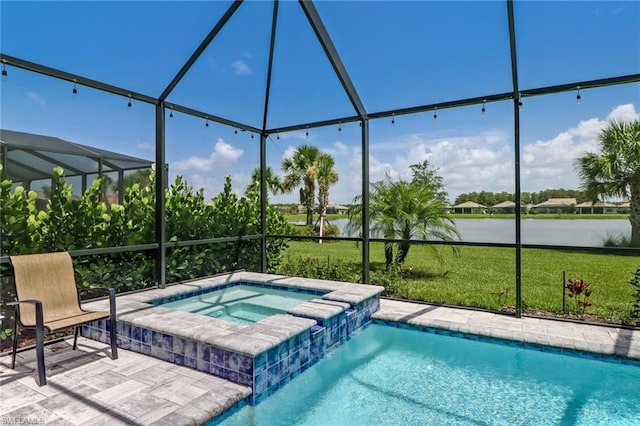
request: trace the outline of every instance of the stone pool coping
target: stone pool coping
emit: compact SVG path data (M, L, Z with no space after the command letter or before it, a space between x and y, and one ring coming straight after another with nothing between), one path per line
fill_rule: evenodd
M373 315L373 319L410 325L445 330L455 333L464 333L497 339L551 347L562 350L585 352L590 354L611 356L640 361L640 330L578 323L548 319L525 317L519 319L512 316L474 310L408 302L381 298L380 310Z
M246 272L238 272L170 286L164 289L153 289L137 293L117 296L117 320L134 326L152 329L156 331L199 341L207 344L250 356L254 356L274 347L296 335L316 325L316 321L296 316L286 315L275 315L255 323L246 325L153 305L154 300L193 293L199 290L212 291L219 287L234 283L249 283L264 285L291 287L302 290L324 291L328 293L320 297L328 305L334 302L344 302L354 306L382 292L383 287L322 280L288 277L276 275ZM85 310L108 310L108 300L101 300L83 304ZM318 315L322 316L326 308L322 303L316 303Z

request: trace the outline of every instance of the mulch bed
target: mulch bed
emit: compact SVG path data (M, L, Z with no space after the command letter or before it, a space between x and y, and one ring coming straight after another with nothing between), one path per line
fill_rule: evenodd
M523 312L524 315L539 317L545 317L551 319L561 319L589 323L612 325L621 325L619 322L609 319L587 313L582 314L554 312L537 309L525 309ZM500 312L515 313L515 307L511 306L505 306L500 309ZM640 326L640 322L636 322L634 323L630 323L622 324L626 326L636 327Z
M19 338L18 344L18 348L21 348L35 345L35 329L26 329L25 330L21 330L21 334ZM9 352L12 350L13 338L9 338L5 340L0 340L0 352ZM58 333L51 335L45 335L45 343L47 340L59 338L65 335L73 335L73 329L72 329L65 333Z

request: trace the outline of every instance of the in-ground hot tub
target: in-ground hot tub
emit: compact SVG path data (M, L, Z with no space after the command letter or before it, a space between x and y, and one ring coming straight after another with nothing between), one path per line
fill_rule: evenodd
M250 403L259 402L326 355L328 351L346 341L350 335L370 321L372 314L379 309L382 287L368 285L280 276L247 272L234 273L178 284L162 289L151 289L139 293L117 296L117 330L119 347L206 372L253 388ZM294 299L296 306L286 309L286 313L276 313L259 320L243 323L189 312L169 307L171 303L188 299L196 300L201 296L209 297L215 291L237 288L244 285L267 294L276 289ZM100 320L82 327L83 336L106 342L109 337L109 320ZM105 310L106 301L102 300L83 305L86 309ZM252 316L265 306L256 305L242 315ZM301 296L312 299L307 301L297 299Z
M318 297L320 292L293 291L240 284L238 285L202 294L193 295L180 300L170 301L159 300L154 302L154 305L193 313L244 324L251 324L277 314L286 314L288 310Z

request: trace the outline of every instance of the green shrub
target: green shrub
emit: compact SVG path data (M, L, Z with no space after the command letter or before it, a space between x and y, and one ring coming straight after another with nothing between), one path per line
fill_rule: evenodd
M319 226L315 225L291 225L291 235L302 236L319 236ZM323 236L332 237L336 237L340 235L340 230L338 226L332 225L326 225L323 230Z
M359 282L361 277L361 271L359 267L351 263L348 263L338 259L331 259L329 258L325 261L315 258L303 257L286 257L277 269L277 273L283 275L309 278L348 282Z
M631 316L636 319L640 319L640 268L638 268L635 273L630 283L634 288L635 292L633 295L634 301L632 307Z
M313 225L291 225L290 230L291 228L291 235L300 236L313 236L317 235L315 231L315 229Z
M340 230L338 226L334 225L328 225L324 227L323 232L323 236L332 237L338 237L340 234ZM318 234L319 236L319 227L315 227Z
M603 241L603 247L632 247L631 242L631 237L625 235L621 233L607 233L607 234Z
M17 186L13 191L11 190L12 182L6 178L0 164L0 252L2 255L11 254L26 254L38 251L37 231L38 225L38 213L36 207L36 201L37 195L35 191L27 191L21 186Z
M392 267L387 270L383 269L379 270L371 270L369 275L370 277L370 284L386 287L383 294L386 296L395 296L400 297L399 290L402 287L399 285L403 278L398 268L394 268Z

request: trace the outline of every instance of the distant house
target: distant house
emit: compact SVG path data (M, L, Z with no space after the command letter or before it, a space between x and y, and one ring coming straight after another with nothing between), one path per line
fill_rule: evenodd
M617 207L617 209L616 213L628 213L630 210L631 204L630 206L630 201L626 200L623 201L615 203Z
M451 207L451 212L455 214L467 214L486 213L487 207L478 203L471 201L467 201L465 202Z
M327 214L346 214L348 210L348 207L342 205L330 203L327 206Z
M277 211L281 213L289 213L291 212L291 208L287 206L281 205L273 205L273 208Z
M542 203L537 204L533 206L533 211L536 213L567 213L575 209L577 202L575 198L549 198L548 200Z
M505 201L492 206L491 207L491 208L494 212L499 213L515 213L516 203L512 201Z
M580 214L604 214L617 213L621 208L617 205L612 203L604 202L595 202L595 203L588 201L576 205L577 212Z

